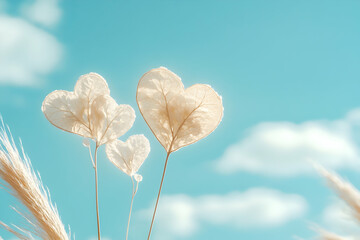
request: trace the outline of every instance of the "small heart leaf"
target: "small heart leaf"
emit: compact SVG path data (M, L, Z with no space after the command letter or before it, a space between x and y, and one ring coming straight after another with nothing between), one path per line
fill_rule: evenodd
M109 160L117 167L125 173L132 177L137 172L147 157L150 151L150 144L147 138L143 135L134 135L130 136L126 142L123 142L119 140L115 140L106 144L106 154Z

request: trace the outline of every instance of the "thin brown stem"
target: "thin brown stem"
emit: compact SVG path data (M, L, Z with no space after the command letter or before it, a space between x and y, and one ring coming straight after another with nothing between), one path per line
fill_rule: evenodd
M94 157L94 163L95 177L95 181L96 199L96 204L97 222L98 240L101 240L100 233L100 221L99 212L98 195L98 182L97 165L97 156L98 144L96 144L95 152Z
M130 223L131 216L133 203L135 194L136 194L136 190L135 190L133 177L131 175L132 185L132 197L131 202L129 215L128 220L128 222L126 236L126 240L128 239L128 235Z
M162 188L163 183L166 170L167 166L168 160L169 157L171 152L168 152L166 158L163 172L161 181L158 194L153 215L152 218L151 225L149 231L147 240L151 239L150 238L151 233L155 217L160 196Z

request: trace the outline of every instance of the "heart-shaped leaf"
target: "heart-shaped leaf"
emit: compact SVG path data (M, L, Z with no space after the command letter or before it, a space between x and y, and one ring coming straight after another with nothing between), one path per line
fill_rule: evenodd
M90 73L80 77L74 88L74 92L70 92L62 90L57 90L47 95L42 105L42 110L47 119L55 126L65 131L77 134L84 137L95 139L99 146L107 142L118 138L131 128L135 119L135 111L128 105L118 105L110 96L110 91L106 82L99 74L94 73Z
M130 136L126 142L123 142L119 140L115 140L106 144L106 154L109 160L117 167L124 172L130 176L133 176L139 169L148 155L150 151L150 144L147 138L143 135L134 135Z
M99 145L103 144L118 138L127 132L132 126L135 120L135 114L134 110L131 106L123 104L122 105L118 105L115 100L108 95L103 95L105 96L100 96L94 99L90 109L90 128L92 132L94 138L99 141Z
M222 99L210 86L202 84L196 84L190 87L185 90L180 78L168 69L161 67L150 71L144 74L139 82L137 90L137 101L140 111L148 125L156 137L168 153L173 152L183 147L193 143L205 137L215 130L222 118L223 112Z

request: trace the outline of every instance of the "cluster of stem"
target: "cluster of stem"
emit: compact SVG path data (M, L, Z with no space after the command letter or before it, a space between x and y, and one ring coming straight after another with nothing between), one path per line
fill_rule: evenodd
M88 144L85 146L89 149L89 153L92 164L94 169L95 175L95 185L96 203L97 225L98 240L101 240L100 223L99 205L98 194L98 178L97 157L97 153L99 146L97 143L95 149L94 154L94 158L93 158L91 150L91 146ZM166 158L163 172L159 189L155 206L147 239L149 240L150 238L153 225L161 192L164 179L168 161L170 154L170 152L168 152ZM135 185L133 176L131 176L132 186L132 195L129 214L127 227L126 234L126 240L128 240L128 237L130 225L132 210L133 206L134 198L138 190L138 186L139 182L137 180L136 183L136 187Z
M96 145L94 153L94 158L93 158L91 150L91 146L89 144L85 146L89 149L89 153L92 164L94 169L95 175L95 184L96 204L96 208L97 222L97 226L98 240L101 240L100 223L99 205L98 194L98 182L97 153L99 145L97 143ZM132 195L128 220L128 223L126 233L126 240L128 239L128 235L129 231L131 217L133 204L134 198L137 192L139 183L140 182L136 181L136 187L135 185L133 176L131 176L132 186Z

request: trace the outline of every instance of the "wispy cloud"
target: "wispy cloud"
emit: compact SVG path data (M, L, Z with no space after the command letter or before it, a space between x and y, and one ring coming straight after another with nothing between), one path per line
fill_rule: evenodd
M299 195L282 193L276 190L263 188L254 188L243 192L232 192L226 195L205 195L197 197L193 197L186 195L167 195L163 196L158 210L154 233L156 239L170 239L185 238L199 231L207 225L220 226L229 226L236 229L253 228L275 227L302 216L307 211L307 204L305 199ZM138 216L143 219L148 219L152 212L152 206L150 208L140 212Z
M46 31L27 20L16 16L11 16L0 10L0 84L24 86L32 86L41 84L48 74L55 70L61 60L63 53L63 47L55 37ZM39 3L35 1L34 5L29 5L28 9L36 8ZM48 13L44 13L49 9L43 8L44 12L38 12L39 16L43 16Z
M21 10L24 16L30 20L48 27L52 27L58 23L61 17L62 13L61 9L59 6L59 1L57 0L36 0L31 3L32 4L24 4Z
M274 176L294 176L312 171L312 167L308 162L309 160L318 162L327 168L334 169L344 167L355 168L359 168L360 155L355 140L351 135L351 131L360 114L360 109L355 109L342 119L335 121L310 121L299 124L288 122L276 122L262 123L250 129L248 135L237 143L228 147L223 155L215 164L216 170L222 173L227 174L243 171Z

